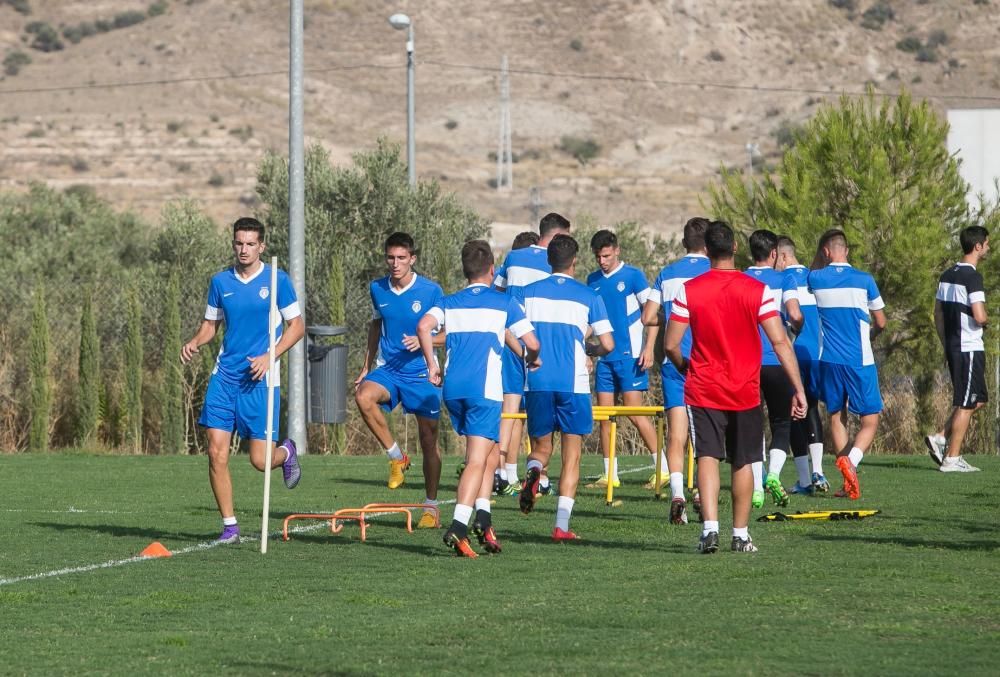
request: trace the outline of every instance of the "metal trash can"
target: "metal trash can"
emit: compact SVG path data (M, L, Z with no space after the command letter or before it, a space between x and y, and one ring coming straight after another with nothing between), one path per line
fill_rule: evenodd
M346 423L347 363L347 344L319 344L318 339L345 335L348 328L341 326L314 325L307 327L308 342L307 347L308 377L308 423Z

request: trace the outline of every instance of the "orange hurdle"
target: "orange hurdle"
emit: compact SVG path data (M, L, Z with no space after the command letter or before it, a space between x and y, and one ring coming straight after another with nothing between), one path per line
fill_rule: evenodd
M355 521L360 525L360 539L363 543L366 539L368 522L366 518L373 515L396 514L404 514L406 518L406 527L408 532L412 533L412 509L419 508L432 513L435 518L435 527L440 527L440 511L438 507L421 503L371 503L359 508L344 508L331 513L299 514L288 515L283 522L283 541L289 541L288 525L292 520L303 519L315 519L330 520L331 533L340 533L343 529L344 525L337 522Z

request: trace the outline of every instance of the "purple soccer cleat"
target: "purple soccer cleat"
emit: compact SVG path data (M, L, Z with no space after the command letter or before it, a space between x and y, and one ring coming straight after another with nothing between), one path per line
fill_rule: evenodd
M234 524L232 525L224 525L224 528L221 534L217 540L217 542L225 544L238 544L240 541L240 530L238 525Z
M301 469L297 457L297 449L294 441L290 438L284 440L279 447L286 449L287 455L286 459L282 465L283 477L285 486L289 489L296 487L300 480L301 474Z

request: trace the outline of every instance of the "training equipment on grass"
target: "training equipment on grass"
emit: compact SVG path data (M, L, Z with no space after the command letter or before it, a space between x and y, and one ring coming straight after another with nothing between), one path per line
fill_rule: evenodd
M260 552L266 555L268 543L268 527L271 471L273 444L273 431L274 427L273 408L276 383L273 378L275 362L276 326L275 321L278 317L277 310L277 257L271 257L270 300L268 318L269 339L268 356L268 371L265 377L267 381L267 411L265 437L264 488L262 515L262 524L260 544Z
M434 528L440 528L440 511L438 506L424 503L370 503L360 508L344 508L331 513L293 514L286 517L283 524L283 540L289 541L289 522L294 520L309 519L329 520L331 524L331 533L340 533L344 526L343 522L352 521L357 522L360 528L360 541L365 542L369 523L365 520L369 517L391 514L402 514L406 516L406 528L409 533L413 533L412 520L412 510L421 509L434 515L435 521Z
M818 511L799 511L795 513L787 514L777 512L762 516L757 519L758 522L776 522L795 520L825 520L830 521L853 520L859 520L879 514L880 510L875 509L871 510L840 510Z
M656 406L605 406L595 405L593 409L594 421L605 420L610 421L609 468L615 468L616 439L617 435L617 416L633 416L656 417L660 420L657 426L656 474L654 481L656 495L659 499L660 454L664 446L664 427L661 422L664 415L664 408ZM613 497L614 483L609 480L606 491L606 505L610 507L617 507Z
M139 557L152 558L163 558L172 556L172 552L170 551L158 541L154 541L139 553Z

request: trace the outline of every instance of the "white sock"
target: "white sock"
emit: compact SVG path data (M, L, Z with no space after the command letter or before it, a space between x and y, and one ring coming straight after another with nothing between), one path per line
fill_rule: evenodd
M490 499L486 498L477 498L475 501L475 509L477 512L481 510L490 513L491 511L491 504Z
M787 459L787 452L780 449L771 449L769 453L770 454L768 475L772 475L779 476Z
M575 503L575 499L564 496L559 496L558 499L556 517L556 527L564 531L569 531L569 523L573 507Z
M506 481L506 474L505 469L499 468L497 469L496 469L494 474L499 476L501 479Z
M456 504L453 515L453 520L463 524L467 525L473 513L473 507L468 505L460 504Z
M864 455L861 449L853 447L849 453L848 456L852 463L857 469Z
M811 443L809 446L809 452L811 459L813 472L823 475L822 461L824 448L822 443Z
M604 458L604 473L606 477L611 477L618 478L617 467L617 458L615 459L615 463L613 473L609 475L609 468L610 458Z
M604 475L607 477L609 474L609 466L610 460L607 456L603 459L604 469Z
M224 526L233 526L237 525L237 518L234 516L227 517L223 517L222 520Z
M660 469L661 475L668 473L668 464L665 453L662 449L660 452ZM651 454L651 461L654 467L654 471L655 473L656 461L656 454Z
M533 469L537 469L541 472L543 469L543 465L540 461L534 460L527 460L526 470L529 471Z
M739 538L745 541L749 539L748 527L739 528L733 527L733 538Z
M672 498L684 497L683 476L682 472L673 472L669 474L670 487Z
M393 442L393 446L386 450L387 456L392 460L398 461L403 459L403 454L399 447L397 443Z
M437 499L432 499L426 496L424 501L425 511L429 507L435 507L439 505Z
M518 483L518 474L517 463L507 463L505 465L505 469L507 480L512 484Z
M550 482L548 477L547 476L543 476L540 480L539 485L542 488L546 488L550 486Z
M702 537L712 532L719 532L719 521L709 521L707 520L703 522L703 526Z
M751 467L753 478L753 491L763 491L763 462L759 461L757 462L752 462Z
M811 486L810 461L808 456L801 456L797 457L794 457L794 461L798 476L798 484L802 487L807 487Z

